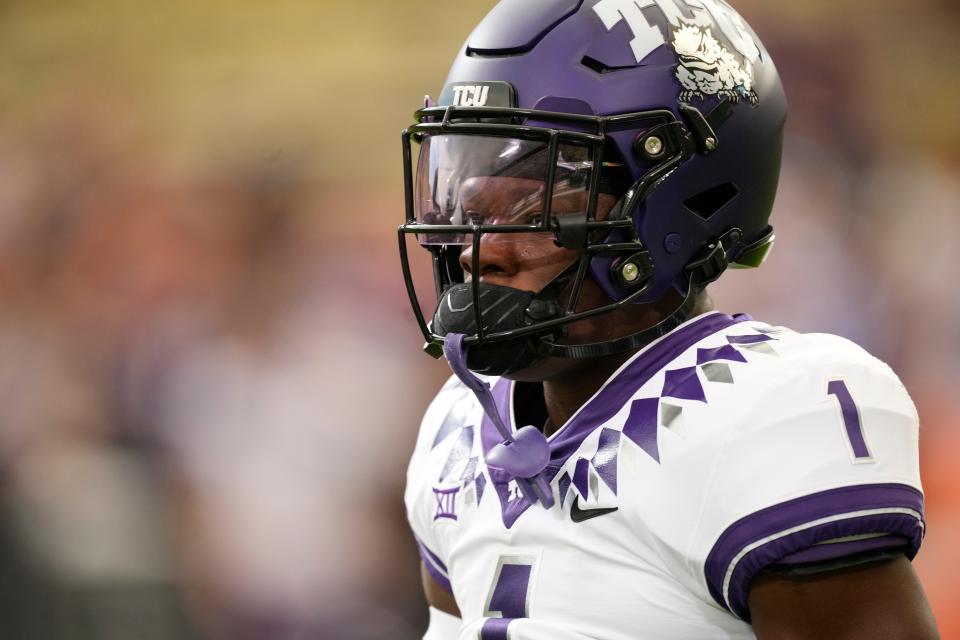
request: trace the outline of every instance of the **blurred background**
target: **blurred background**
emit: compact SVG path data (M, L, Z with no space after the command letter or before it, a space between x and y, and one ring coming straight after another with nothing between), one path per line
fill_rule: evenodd
M3 638L84 639L417 639L425 624L415 547L405 525L402 500L405 467L421 413L449 372L422 354L399 274L394 229L403 217L399 133L427 93L438 94L452 55L494 1L299 0L186 2L3 0L0 7L0 622ZM788 3L735 1L778 62L791 103L782 185L774 216L779 244L762 271L729 273L713 290L718 307L808 331L834 332L855 339L897 369L919 406L929 533L916 563L946 639L959 637L960 481L954 458L960 450L960 297L955 293L960 257L960 74L957 70L960 6L952 0L800 0Z

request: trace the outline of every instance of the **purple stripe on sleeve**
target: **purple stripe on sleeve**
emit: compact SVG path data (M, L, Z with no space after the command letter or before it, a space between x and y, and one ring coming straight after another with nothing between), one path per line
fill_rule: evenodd
M923 536L923 496L917 489L904 484L874 484L841 487L809 495L772 506L742 518L728 527L719 537L707 557L704 569L708 588L716 602L746 621L750 619L747 598L750 583L757 573L769 566L828 540L877 533L903 537L906 544L905 553L911 560L918 550ZM860 551L836 545L824 545L820 560L837 559Z
M428 548L418 539L415 540L417 544L422 563L436 582L447 591L452 594L452 587L447 572L446 565L441 561L439 557Z

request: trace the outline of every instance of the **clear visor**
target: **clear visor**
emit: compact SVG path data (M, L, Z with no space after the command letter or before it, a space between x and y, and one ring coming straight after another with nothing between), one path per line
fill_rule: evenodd
M425 136L421 144L416 174L415 196L415 221L420 224L439 225L540 225L543 218L549 162L556 164L550 210L551 216L587 212L589 201L589 186L594 165L589 147L567 144L560 145L555 159L551 158L546 142L487 136L445 134ZM524 242L552 240L553 234L545 232L526 231L485 233L486 242ZM448 232L416 234L420 244L464 244L473 241L468 234Z

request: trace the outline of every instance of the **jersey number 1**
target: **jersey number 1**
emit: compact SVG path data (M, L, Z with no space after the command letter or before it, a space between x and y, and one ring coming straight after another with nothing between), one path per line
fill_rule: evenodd
M854 457L854 462L864 462L871 461L872 457L865 439L859 411L844 381L837 379L829 381L827 391L828 395L834 395L838 401L842 416L848 441Z
M535 559L530 557L505 556L500 558L488 598L484 614L488 619L484 622L480 632L480 640L509 640L508 627L515 619L528 617L530 592L530 587Z

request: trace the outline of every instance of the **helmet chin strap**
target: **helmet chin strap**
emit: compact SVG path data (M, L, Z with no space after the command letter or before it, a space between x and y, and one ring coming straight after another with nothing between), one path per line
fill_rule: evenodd
M700 289L694 283L694 278L691 274L684 299L676 309L657 324L615 340L596 343L567 345L555 343L550 336L541 337L537 347L537 354L544 357L582 358L595 358L633 350L644 346L668 333L689 319L696 305Z
M485 460L488 467L509 474L517 483L524 496L534 503L539 502L549 509L554 503L552 488L543 473L550 459L549 443L543 433L534 426L525 426L514 433L502 420L489 385L471 372L467 365L467 348L463 345L464 334L453 333L446 335L444 343L444 353L453 373L474 393L485 413L504 440L486 453Z

